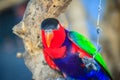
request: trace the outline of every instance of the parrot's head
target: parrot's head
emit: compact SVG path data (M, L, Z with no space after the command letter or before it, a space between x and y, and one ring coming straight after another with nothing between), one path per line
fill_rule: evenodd
M42 36L44 43L43 41L44 45L45 45L49 48L51 46L55 46L56 44L56 47L59 43L59 47L61 45L62 41L61 40L65 41L64 40L65 36L63 35L65 35L65 31L63 27L61 25L57 19L53 18L46 18L48 19L44 19L41 24ZM64 38L61 37L64 36Z

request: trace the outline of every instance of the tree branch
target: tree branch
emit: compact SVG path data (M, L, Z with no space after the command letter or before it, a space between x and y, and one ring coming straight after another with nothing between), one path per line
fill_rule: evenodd
M45 19L45 18L54 17L56 18L65 10L72 0L30 0L30 2L29 2L27 7L22 21L13 28L13 33L15 33L17 35L22 38L24 43L25 49L26 50L22 56L24 58L26 66L29 68L33 75L33 79L38 80L45 80L49 78L54 78L61 77L61 75L57 73L59 72L57 72L52 70L48 67L49 66L44 64L44 60L42 52L42 48L40 32L39 26L40 26L41 21Z

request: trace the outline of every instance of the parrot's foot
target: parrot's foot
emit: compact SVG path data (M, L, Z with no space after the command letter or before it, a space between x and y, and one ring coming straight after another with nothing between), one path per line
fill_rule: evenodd
M86 67L89 71L93 70L97 71L101 68L100 67L96 61L92 58L84 57L82 60Z

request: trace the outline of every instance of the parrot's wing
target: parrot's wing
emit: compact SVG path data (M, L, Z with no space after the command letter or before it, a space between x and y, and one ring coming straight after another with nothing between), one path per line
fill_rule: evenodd
M92 56L95 54L96 54L96 50L97 50L95 46L85 37L77 32L73 31L70 31L68 34L69 37L71 41L77 45L77 46L81 48L85 51ZM100 53L97 52L97 55L95 56L95 60L104 68L106 72L110 75L109 71L108 70L105 62Z

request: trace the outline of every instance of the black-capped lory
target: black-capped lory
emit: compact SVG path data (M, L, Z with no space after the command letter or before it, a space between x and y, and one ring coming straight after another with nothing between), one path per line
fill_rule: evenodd
M97 50L93 44L86 38L81 34L80 34L77 32L73 31L69 31L64 28L56 18L47 18L42 21L40 29L41 29L42 37L43 51L45 59L48 65L53 69L60 71L64 76L66 80L111 80L111 76L106 66L106 64L101 55ZM95 55L96 55L94 58L92 57Z

